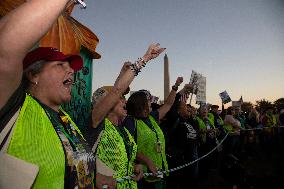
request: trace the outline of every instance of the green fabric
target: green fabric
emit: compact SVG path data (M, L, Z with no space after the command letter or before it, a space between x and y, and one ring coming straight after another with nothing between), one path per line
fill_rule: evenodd
M210 121L210 123L214 123L215 128L216 127L215 122L215 117L213 113L208 113L208 118ZM224 122L222 118L218 115L217 114L218 118L217 116L217 121L219 125L224 125Z
M167 187L166 186L166 182L163 180L155 182L153 187L155 188L153 189L166 189Z
M210 123L210 124L213 123L212 125L216 126L215 125L214 120L214 115L212 113L208 113L208 119Z
M221 116L218 116L217 120L219 125L224 125L224 122Z
M137 146L132 136L125 127L124 129L128 137L128 141L132 147L132 152L128 161L128 159L126 150L124 142L122 137L119 133L115 126L106 118L104 121L104 130L97 148L97 152L96 154L98 158L115 172L113 178L121 178L125 176L131 176L134 172L134 161L136 158ZM137 189L137 183L132 180L126 180L120 183L117 183L117 189Z
M88 124L89 117L91 110L92 85L92 72L93 74L92 68L93 70L92 63L92 56L89 51L85 48L82 48L80 54L84 61L83 68L79 71L74 74L74 80L75 84L72 87L72 97L70 102L63 105L63 107L70 116L74 122L76 122L78 127L79 127L82 132L86 131L86 127Z
M199 127L201 134L200 133L201 139L201 140L204 144L206 141L206 130L207 128L204 121L199 117L197 115L196 119L198 122ZM209 122L212 127L215 128L214 123L214 118L213 120L208 118Z
M224 124L224 129L226 133L231 133L233 130L233 126L230 124L226 124L225 126Z
M138 152L139 152L151 159L156 166L160 169L163 169L168 170L168 166L165 153L165 140L163 132L153 117L150 114L149 118L153 127L154 131L141 120L140 119L136 119L137 134L137 138ZM162 152L160 153L157 152L157 134L158 136L158 140L161 142ZM143 165L143 171L147 173L147 169L146 165Z
M39 166L39 173L33 186L33 188L42 188L57 189L64 188L65 161L65 157L63 148L60 140L44 110L37 101L32 98L31 96L27 95L24 103L22 107L18 118L16 122L10 143L8 149L8 154L9 154L37 165Z
M276 116L275 115L266 113L267 118L267 122L265 126L267 127L271 127L276 125L277 121L276 120Z
M234 118L237 119L240 123L241 128L245 129L245 118L239 115L238 115Z

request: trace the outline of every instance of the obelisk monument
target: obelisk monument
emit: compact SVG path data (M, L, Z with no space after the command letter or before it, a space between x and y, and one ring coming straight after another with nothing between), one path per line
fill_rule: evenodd
M165 54L164 59L164 101L166 100L169 94L170 90L170 82L169 67L169 63L167 54Z

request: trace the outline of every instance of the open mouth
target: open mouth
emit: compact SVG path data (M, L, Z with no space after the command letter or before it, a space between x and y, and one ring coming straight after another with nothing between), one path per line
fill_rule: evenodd
M69 78L63 81L64 86L65 85L72 85L73 84L73 80L70 78Z

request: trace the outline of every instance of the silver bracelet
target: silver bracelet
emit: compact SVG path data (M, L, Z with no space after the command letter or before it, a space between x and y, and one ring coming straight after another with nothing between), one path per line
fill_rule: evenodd
M72 0L76 3L74 4L80 4L80 7L83 9L87 8L86 7L86 3L82 1L84 0Z

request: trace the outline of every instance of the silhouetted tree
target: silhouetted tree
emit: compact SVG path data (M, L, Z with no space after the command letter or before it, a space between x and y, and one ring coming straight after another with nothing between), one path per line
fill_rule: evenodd
M243 102L241 106L242 111L247 113L250 112L250 111L253 106L254 105L250 102Z
M274 100L274 105L276 108L278 112L282 109L284 109L284 98L281 98L277 99L275 102Z
M272 102L267 101L269 100L263 99L259 101L256 101L256 106L257 112L258 110L261 114L262 113L266 110L271 107L274 107L272 103Z

